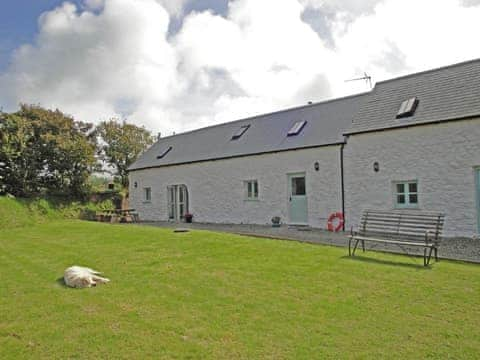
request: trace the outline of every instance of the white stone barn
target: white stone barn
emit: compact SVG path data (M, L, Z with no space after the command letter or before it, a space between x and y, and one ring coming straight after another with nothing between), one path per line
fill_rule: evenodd
M480 174L480 59L377 83L372 92L309 105L214 126L160 139L130 167L130 203L139 213L141 220L162 221L182 221L185 213L192 213L195 222L268 224L273 216L280 216L283 223L325 228L328 216L334 212L344 212L347 227L356 223L363 209L405 209L409 211L425 210L440 211L446 214L446 235L471 236L479 232Z

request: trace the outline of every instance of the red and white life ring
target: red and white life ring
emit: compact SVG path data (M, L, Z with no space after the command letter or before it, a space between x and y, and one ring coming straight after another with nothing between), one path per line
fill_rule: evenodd
M342 230L344 223L344 217L342 212L335 212L330 215L327 222L327 227L328 231L337 232L341 230ZM338 223L335 227L334 223L336 219Z

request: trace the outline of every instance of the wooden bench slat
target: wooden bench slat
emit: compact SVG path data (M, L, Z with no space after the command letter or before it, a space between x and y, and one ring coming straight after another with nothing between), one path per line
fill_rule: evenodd
M407 235L397 236L395 235L389 236L389 234L384 234L369 232L370 233L361 234L357 234L354 236L363 237L376 238L381 239L392 240L396 240L406 242L425 242L425 237L417 236L405 236ZM437 238L433 237L428 237L429 241L432 241L437 242Z
M359 220L362 221L367 221L372 220L390 222L396 222L400 221L412 223L435 223L435 224L439 222L443 223L445 219L441 218L426 218L394 217L370 216L366 216L368 217L363 217Z
M441 212L433 211L427 211L415 209L403 209L383 210L379 210L367 209L363 211L365 212L363 213L370 213L391 214L395 214L416 215L421 215L425 216L434 215L438 215L445 216L445 214Z
M360 221L360 225L362 225L366 223L373 223L392 224L396 225L400 223L401 224L409 225L430 226L436 226L443 225L444 221L424 221L426 222L418 221L413 221L397 219L395 220L388 220L372 218L370 219L361 219Z
M387 227L385 228L391 227L398 228L413 229L417 229L421 230L425 232L427 230L434 230L438 229L438 224L434 225L434 224L421 225L423 224L397 223L392 223L390 222L386 223L375 221L368 221L369 225L367 226L372 226ZM360 227L366 223L362 223Z
M435 224L435 225L444 223L444 219L422 219L400 218L389 218L371 217L367 217L365 218L361 218L360 221L361 223L366 222L375 221L379 222L392 223L397 223L402 222L400 223L421 224L427 224L431 225Z
M397 234L399 233L394 233L375 231L370 231L368 232L359 232L358 235L360 236L377 237L384 238L388 238L405 239L405 241L408 241L412 239L417 240L421 240L425 239L425 235L421 235L405 233ZM428 238L436 238L435 236L431 236Z
M423 242L410 242L406 243L403 241L392 240L386 239L381 239L366 237L357 236L356 239L365 240L369 241L386 243L397 244L402 244L408 246L426 246L435 245L431 242L427 242L429 243Z
M389 220L396 221L400 220L409 221L425 221L429 222L442 221L444 220L444 217L439 216L437 217L433 217L427 216L429 217L413 216L396 216L398 215L391 216L381 215L377 215L369 214L371 215L366 215L361 218L363 220L375 219L384 220Z
M377 215L369 214L371 215L366 215L362 216L361 220L375 219L389 221L396 221L400 220L418 222L425 221L430 222L443 221L445 217L429 217L407 216L396 216L398 215L393 216Z
M391 224L386 224L370 223L366 226L360 226L361 231L362 230L370 228L371 229L375 228L380 229L384 229L393 231L397 231L414 232L420 234L420 233L424 234L427 232L435 232L440 229L436 227L421 227L405 226L402 224L397 225Z

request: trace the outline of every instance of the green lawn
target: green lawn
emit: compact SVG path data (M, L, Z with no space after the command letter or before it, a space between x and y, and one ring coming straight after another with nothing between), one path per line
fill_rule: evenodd
M198 231L174 234L171 230L136 226L109 225L76 221L64 221L0 231L0 358L126 358L130 359L163 358L293 359L332 358L480 358L480 266L442 261L427 269L423 268L421 259L370 252L366 256L353 259L346 257L346 249ZM112 280L108 285L82 290L65 288L59 279L66 267L75 264L89 266L102 271Z

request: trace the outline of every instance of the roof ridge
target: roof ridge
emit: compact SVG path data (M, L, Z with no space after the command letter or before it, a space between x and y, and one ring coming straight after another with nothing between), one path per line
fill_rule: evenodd
M380 81L375 83L375 88L378 84L382 84L394 81L403 79L417 76L435 72L443 71L447 69L465 65L477 62L480 62L480 58L476 58L469 60L465 61L451 64L443 66L425 70L400 76Z
M160 138L157 142L167 138L171 138L177 136L184 135L209 129L213 128L227 125L231 125L235 123L249 120L253 120L264 117L285 112L297 110L304 108L312 107L325 104L357 97L363 96L368 94L372 91L366 91L368 92L363 92L346 96L324 100L304 105L296 106L288 108L260 114L221 123L207 126L196 129L190 130L176 134L167 136Z

